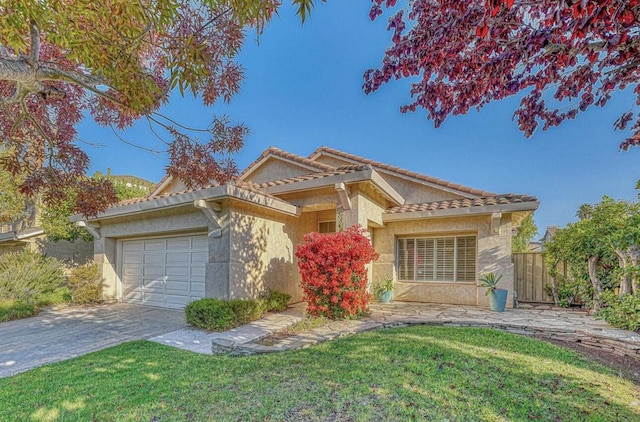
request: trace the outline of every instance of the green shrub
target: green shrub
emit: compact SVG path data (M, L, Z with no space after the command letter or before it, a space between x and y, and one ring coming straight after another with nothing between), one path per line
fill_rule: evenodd
M12 320L30 317L38 313L38 308L34 304L21 301L16 301L6 300L4 301L0 301L0 322L4 322Z
M212 331L224 331L242 325L260 318L265 311L265 305L263 301L255 300L234 300L228 301L220 299L206 298L189 303L185 309L185 314L187 323L196 327Z
M53 292L64 284L63 264L59 260L28 250L0 255L0 299L6 299L24 301L31 301L40 295Z
M613 326L624 329L635 331L640 331L640 293L637 292L633 295L623 294L625 295L617 295L611 291L602 292L600 296L602 307L596 314L596 317L603 319Z
M281 312L287 309L290 298L291 300L291 295L277 291L267 291L261 298L265 304L266 312Z
M71 290L71 299L74 304L93 304L102 302L102 278L97 264L90 263L74 268L71 272L68 278L68 285Z

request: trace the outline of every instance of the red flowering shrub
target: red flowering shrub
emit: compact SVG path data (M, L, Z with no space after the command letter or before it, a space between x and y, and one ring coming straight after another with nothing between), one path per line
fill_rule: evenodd
M303 298L307 303L307 312L314 316L323 316L334 319L355 318L367 313L370 296L367 292L367 273L365 265L378 257L368 238L364 236L364 230L359 226L353 226L342 232L328 234L310 233L304 236L304 243L297 247L296 255L302 279Z

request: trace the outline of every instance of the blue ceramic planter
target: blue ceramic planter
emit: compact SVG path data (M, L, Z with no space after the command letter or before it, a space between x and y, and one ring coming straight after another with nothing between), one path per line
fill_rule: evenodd
M379 299L381 303L389 303L393 301L393 296L394 298L393 291L387 291L382 294L381 294Z
M508 295L508 290L502 289L495 289L489 295L489 299L490 309L493 311L504 312Z

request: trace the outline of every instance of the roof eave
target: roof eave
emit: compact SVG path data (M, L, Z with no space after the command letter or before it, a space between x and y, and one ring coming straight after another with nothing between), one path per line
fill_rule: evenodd
M277 159L310 171L324 171L329 166L319 164L317 165L312 165L286 157L270 149L268 149L266 154L262 154L261 158L252 163L239 174L237 180L244 181L267 161L270 159ZM300 157L300 159L304 159L304 157Z
M34 230L26 232L22 232L18 231L18 232L13 231L6 233L0 235L0 243L9 242L23 242L33 237L40 236L44 234L44 229L37 229L39 230Z
M530 201L530 202L496 205L490 205L471 207L465 207L450 209L407 212L395 213L387 213L383 214L383 222L387 222L415 220L430 218L460 217L469 216L489 214L498 212L509 213L528 211L533 211L537 209L539 205L539 201Z
M421 184L428 187L461 196L462 197L471 199L476 198L481 195L459 190L455 188L431 182L392 170L379 167L374 164L370 164L380 173L391 175L391 176ZM371 160L362 161L323 149L325 147L320 147L313 152L308 158L314 160L323 155L325 155L355 164L361 164ZM489 194L491 192L484 192L485 194Z
M227 198L235 199L290 215L297 216L300 212L296 206L287 202L231 185L223 185L174 195L117 207L111 208L95 217L87 218L79 214L74 215L70 217L70 222L76 222L81 220L92 221L98 221L126 216L133 215L179 207L191 204L197 200L221 200Z
M393 204L402 205L405 203L405 199L383 179L373 167L369 166L367 168L351 173L329 176L321 178L305 180L304 181L294 182L262 188L265 192L274 195L300 192L318 189L333 186L337 183L343 183L347 184L367 181L373 183Z

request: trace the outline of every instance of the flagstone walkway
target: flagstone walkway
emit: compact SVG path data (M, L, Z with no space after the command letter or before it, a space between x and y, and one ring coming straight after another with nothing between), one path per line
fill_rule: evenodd
M389 304L371 304L371 317L360 320L350 321L333 321L321 327L302 332L293 336L282 338L278 336L272 337L268 343L258 341L261 337L244 342L237 342L227 338L212 338L212 353L227 353L238 355L275 352L308 347L317 343L372 329L424 324L431 325L483 327L500 329L514 333L580 343L584 346L605 350L618 355L637 359L640 366L640 334L629 331L613 328L603 321L597 320L583 311L548 308L544 309L510 309L502 313L493 312L485 308L469 306L400 302ZM303 311L303 304L297 304L288 311L289 315L297 315L301 319Z

